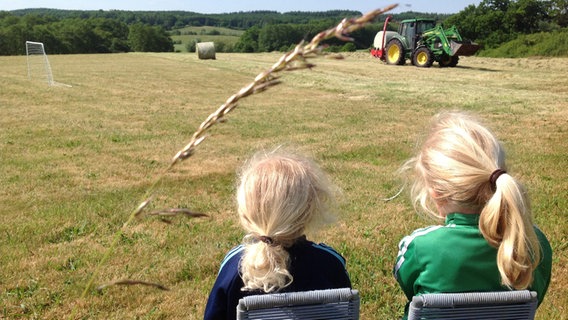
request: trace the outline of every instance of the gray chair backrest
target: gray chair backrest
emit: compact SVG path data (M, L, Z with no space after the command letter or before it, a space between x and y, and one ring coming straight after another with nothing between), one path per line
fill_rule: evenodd
M360 299L358 290L348 288L342 288L340 289L332 289L297 292L265 294L248 296L240 299L237 309L237 320L254 319L332 319L359 320Z
M537 293L533 291L522 290L520 291L486 292L452 293L425 294L413 297L409 307L409 320L425 319L516 319L514 320L534 319L538 302L537 297Z

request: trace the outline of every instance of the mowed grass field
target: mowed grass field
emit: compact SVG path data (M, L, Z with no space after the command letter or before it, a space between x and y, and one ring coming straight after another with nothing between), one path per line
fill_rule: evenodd
M568 319L568 79L568 59L514 59L462 58L458 67L421 69L413 66L386 66L366 53L347 54L343 60L317 58L315 69L280 73L282 84L245 99L227 116L228 122L215 125L194 156L166 171L175 153L186 145L201 122L231 96L278 60L281 54L217 54L217 60L198 60L195 54L126 54L49 56L55 81L72 86L48 86L27 78L25 56L0 58L0 319L98 319L201 319L208 294L224 255L243 238L235 210L235 171L254 151L283 144L294 146L317 158L343 192L339 223L309 238L332 245L346 257L353 287L361 291L361 319L395 319L402 314L405 299L391 273L400 239L416 228L434 223L414 213L406 193L389 202L382 200L399 192L402 183L394 171L412 154L432 115L443 110L464 110L478 114L503 142L508 152L509 173L523 182L530 192L536 222L548 236L554 251L553 275L549 291L537 314L538 319ZM206 218L173 217L166 223L154 217L138 218L119 232L132 211L147 197L149 189L155 194L148 210L183 207L210 215ZM158 283L170 290L140 285L119 285L90 290L83 300L81 294L118 233L118 242L95 277L94 287L123 278Z

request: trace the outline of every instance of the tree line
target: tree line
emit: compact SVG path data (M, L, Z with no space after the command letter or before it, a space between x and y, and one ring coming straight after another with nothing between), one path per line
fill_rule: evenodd
M0 11L0 55L16 55L25 54L25 41L43 42L50 53L57 54L88 53L110 53L138 51L170 52L175 49L168 32L187 26L210 26L231 28L239 30L262 25L296 24L319 19L327 19L337 21L347 16L358 16L361 12L351 11L301 12L280 13L273 11L240 12L227 14L203 14L179 11L166 11L162 12L103 10L89 11L47 9L25 9L10 11Z
M310 41L317 33L335 26L339 22L332 20L322 20L320 21L314 21L304 24L269 24L262 26L254 26L248 29L243 33L233 48L235 52L260 52L283 51L288 51L301 41ZM354 51L358 49L365 49L371 46L375 35L378 29L376 25L370 25L350 33L350 35L355 41L346 43L335 38L329 39L323 42L329 51Z
M128 25L123 22L108 18L68 18L60 20L50 16L26 15L20 17L0 12L0 55L17 55L26 54L25 41L43 42L46 49L51 54L97 53L111 53L135 51L164 52L173 51L173 42L163 27L146 25L139 22Z
M81 10L37 9L23 9L19 10L10 11L11 14L18 16L32 15L48 16L59 20L71 18L104 18L116 20L123 22L129 25L136 23L141 23L146 25L161 26L166 30L170 30L182 28L186 26L208 26L221 27L242 30L249 28L255 25L288 23L295 24L306 23L311 20L330 19L339 20L345 17L357 16L362 14L360 12L347 10L333 10L321 12L297 11L282 13L275 11L259 11L224 13L222 14L204 14L186 11L156 11L90 10L85 11Z
M485 49L496 48L523 35L539 33L568 33L568 0L482 0L479 5L470 5L455 15L428 14L413 12L407 12L399 14L393 14L393 22L389 23L388 29L394 31L398 30L398 22L404 20L418 17L434 19L448 27L455 24L463 38L475 41ZM312 37L317 31L326 29L334 25L327 22L321 21L308 24L275 24L260 26L255 26L246 30L235 46L235 50L241 52L258 52L288 49L300 40ZM382 29L383 23L379 22L353 33L354 43L353 49L368 48L372 45L375 33ZM333 47L342 44L335 40L331 40L329 44ZM563 54L568 56L568 51ZM565 38L561 35L559 39Z
M11 11L0 11L0 55L16 55L25 54L25 41L43 42L50 54L99 53L110 53L138 51L170 52L174 50L173 41L169 38L169 34L174 34L177 29L188 26L204 26L223 27L238 30L247 30L236 46L226 48L238 52L252 52L282 50L287 49L303 39L310 39L318 32L334 26L344 18L360 16L362 12L336 10L321 12L295 12L280 13L273 11L259 11L222 14L199 14L191 12L170 11L160 12L128 11L88 11L45 9L26 9ZM329 40L331 47L347 47L351 50L369 48L378 27L372 25L353 34L356 40L353 44L344 44L337 40Z
M273 11L259 11L218 14L201 14L192 12L176 11L88 11L45 9L27 9L11 11L0 11L0 55L14 55L25 54L25 41L43 42L50 53L107 53L137 51L171 52L174 47L169 34L180 28L188 26L211 26L245 30L239 40L230 50L240 52L286 51L302 40L309 40L318 32L335 26L342 18L360 16L361 12L336 10L323 12L294 12L280 13ZM478 42L486 48L494 48L521 35L542 32L565 30L568 26L568 0L483 0L478 6L471 5L455 15L429 14L410 12L395 14L389 29L396 30L396 21L416 17L433 18L446 25L456 25L463 37ZM346 44L338 40L330 39L326 43L330 48L354 50L370 48L376 32L382 29L382 22L378 21L353 33L354 42ZM385 15L377 19L384 21Z

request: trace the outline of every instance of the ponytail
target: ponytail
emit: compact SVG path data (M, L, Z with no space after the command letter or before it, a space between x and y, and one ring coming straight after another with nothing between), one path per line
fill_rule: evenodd
M288 266L289 254L282 245L276 244L269 244L255 239L252 243L245 238L245 250L240 263L241 276L245 285L242 289L246 291L251 290L261 290L267 293L277 291L290 285L293 280L292 276L288 270Z
M503 284L514 289L525 289L531 285L533 278L533 272L540 261L540 247L532 222L529 203L525 192L520 184L509 175L503 172L495 181L494 193L480 213L479 229L489 244L497 248L497 263Z

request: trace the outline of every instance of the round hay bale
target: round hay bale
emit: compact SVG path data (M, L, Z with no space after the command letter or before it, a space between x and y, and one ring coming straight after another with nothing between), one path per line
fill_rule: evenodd
M215 49L214 42L201 42L196 44L196 50L199 59L216 59L215 54Z

